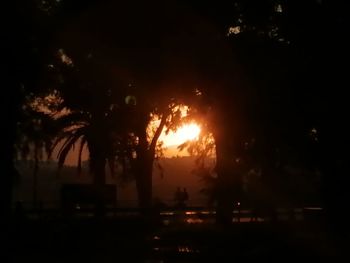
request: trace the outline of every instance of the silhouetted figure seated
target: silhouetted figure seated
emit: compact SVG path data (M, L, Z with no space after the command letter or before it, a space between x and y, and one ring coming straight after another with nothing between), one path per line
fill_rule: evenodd
M189 198L188 192L187 191L185 187L182 192L179 186L175 192L174 199L175 203L175 207L179 209L182 209L186 207L186 202Z

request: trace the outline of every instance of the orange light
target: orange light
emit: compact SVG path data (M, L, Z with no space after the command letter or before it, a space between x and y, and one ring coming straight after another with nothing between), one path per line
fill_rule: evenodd
M160 138L160 140L164 142L164 147L170 146L183 144L184 142L198 139L198 137L200 133L200 128L197 124L193 123L189 124L186 124L181 127L177 130L173 132L174 131L171 131L167 134L163 133Z

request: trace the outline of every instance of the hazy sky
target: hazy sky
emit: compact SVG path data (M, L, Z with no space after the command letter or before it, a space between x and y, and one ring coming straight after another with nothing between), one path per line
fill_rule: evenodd
M196 139L200 131L199 126L193 123L179 128L176 132L171 131L167 134L163 132L159 140L164 142L165 149L164 150L164 157L183 156L189 156L187 150L179 151L176 147L188 140ZM79 147L76 147L69 152L65 163L66 165L75 166L77 165L78 157L78 153ZM88 152L86 146L82 154L82 161L88 160ZM56 158L59 147L57 147L53 154L53 158Z

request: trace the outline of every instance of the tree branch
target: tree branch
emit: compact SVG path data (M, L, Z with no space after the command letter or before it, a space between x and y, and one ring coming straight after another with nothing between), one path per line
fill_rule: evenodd
M166 120L169 115L168 113L164 113L162 116L161 121L154 135L150 144L149 150L153 152L155 151L155 148L158 140L161 134L166 123Z

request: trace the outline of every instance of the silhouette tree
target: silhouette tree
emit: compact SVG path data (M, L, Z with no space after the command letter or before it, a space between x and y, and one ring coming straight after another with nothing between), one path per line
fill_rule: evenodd
M4 7L10 15L11 21L5 31L5 37L7 40L4 47L7 51L4 60L4 65L6 65L6 70L4 82L4 86L8 87L7 99L3 103L1 112L4 112L4 133L7 135L3 137L2 150L4 150L2 156L5 156L3 165L4 173L2 194L0 211L1 210L7 218L10 213L12 200L12 184L15 171L13 163L15 152L14 146L17 138L16 137L17 123L20 119L21 113L21 108L25 100L25 96L29 94L39 92L38 77L39 70L44 57L43 55L48 45L49 37L54 30L52 26L53 16L57 2L51 1L53 14L41 8L41 2L16 0L8 2Z
M9 81L14 102L4 108L9 122L7 133L12 142L5 141L5 150L13 155L14 134L16 119L10 114L16 114L21 104L18 94L22 85L28 92L47 85L34 85L37 81L38 65L44 65L44 75L55 79L56 87L61 92L64 102L75 116L71 124L77 124L80 117L84 122L82 126L66 133L67 142L65 152L71 147L69 142L78 141L79 129L81 133L91 131L96 151L104 153L96 159L105 160L107 150L97 148L106 143L110 131L118 130L117 135L122 137L121 143L128 146L128 157L135 166L135 174L138 179L140 203L142 207L148 206L151 199L151 175L158 137L162 129L177 119L171 117L175 105L193 103L192 94L197 90L202 93L203 101L199 107L209 111L208 130L214 135L217 160L216 166L218 193L218 218L223 222L230 222L233 199L241 198L243 177L252 167L261 171L264 183L271 193L277 188L283 166L293 162L305 167L310 166L321 169L324 182L325 205L331 213L342 207L333 197L338 191L345 195L340 199L345 200L346 148L348 144L342 124L346 118L346 97L340 87L346 76L344 67L340 66L340 58L347 50L345 38L345 14L339 1L263 1L251 0L212 4L198 3L188 1L184 4L141 4L136 8L130 4L97 3L90 1L85 5L81 0L71 4L64 0L63 7L73 11L63 12L56 22L51 23L55 9L40 2L37 8L29 7L27 15L41 18L18 29L9 61L10 75L16 81ZM161 124L152 139L147 138L147 128L151 120L150 114L158 115ZM44 60L40 52L50 46L50 50L60 62ZM119 127L110 128L109 111L120 112L117 123ZM23 12L29 5L24 5L14 13L22 22L26 20ZM53 45L47 45L51 30L57 33ZM334 92L321 91L326 85L336 88ZM10 162L6 162L7 169L14 169ZM343 138L338 144L333 141L339 137ZM7 183L11 185L11 176L7 176Z
M21 114L21 120L17 124L17 139L15 143L16 159L33 161L33 199L32 199L34 208L37 208L38 203L37 192L37 184L38 180L39 164L43 159L49 155L50 150L54 134L51 116L39 111L34 110L28 103L22 106L24 107L23 114Z
M100 123L96 127L102 126L103 116L112 105L119 109L126 108L121 115L126 119L120 119L116 122L123 131L119 133L132 142L124 144L130 146L135 154L132 161L139 197L140 208L150 207L152 196L152 173L158 139L164 127L175 128L178 123L180 110L175 107L191 99L187 98L195 88L198 75L192 76L197 65L190 61L195 57L190 53L196 50L197 56L204 53L206 49L202 48L198 49L198 44L203 38L203 31L199 37L193 37L188 33L189 19L182 21L176 15L176 9L168 13L157 13L143 21L146 14L140 8L136 9L126 3L113 5L102 5L94 9L87 10L76 23L72 24L58 36L60 43L57 47L56 52L59 63L53 63L50 68L54 72L53 76L57 84L56 88L61 91L66 105L72 110L83 111L92 114L91 124L96 121ZM147 131L152 121L152 116L158 116L160 123L151 136ZM169 10L169 5L157 3L157 7L161 10ZM142 6L153 14L154 10L149 6ZM130 17L126 14L134 12L138 13ZM128 23L128 31L123 27L124 23ZM111 34L118 29L120 34ZM115 10L121 15L116 17ZM90 30L81 30L86 27ZM90 25L93 20L95 25ZM178 24L180 29L175 29ZM206 47L211 45L207 42ZM104 144L100 141L98 145Z
M311 164L313 146L310 132L317 121L314 114L315 107L323 108L311 94L320 94L314 83L315 77L309 76L309 68L325 70L325 62L315 60L315 54L311 47L317 46L323 32L330 27L324 14L330 3L319 3L315 1L286 3L278 1L234 1L230 3L217 4L214 8L204 5L199 8L217 26L222 37L226 39L232 53L226 52L227 59L223 56L219 59L224 66L217 67L217 71L209 71L214 67L208 67L206 76L212 76L202 87L205 107L212 107L210 128L215 140L217 163L217 188L223 187L218 196L218 220L224 222L231 222L233 198L242 198L242 176L252 168L261 170L265 187L275 194L283 165L297 161L301 166L306 167ZM269 203L276 199L273 193L269 198ZM236 197L229 194L236 188ZM314 61L310 61L306 54L310 55Z
M50 77L46 81L58 89L59 93L62 98L62 103L61 107L66 107L65 111L61 115L56 117L54 121L57 132L55 141L51 148L51 153L58 147L58 165L60 169L63 166L69 152L78 144L78 159L77 170L80 175L82 155L85 146L89 153L89 158L90 170L93 175L93 181L95 192L100 193L106 183L106 164L108 164L113 177L115 173L116 160L122 161L131 151L122 143L122 139L127 130L126 124L128 107L124 99L123 92L119 88L118 78L112 78L109 67L97 65L101 56L97 53L82 49L68 56L65 50L58 48L49 70Z
M16 34L11 34L11 46L8 50L12 51L12 56L9 62L9 76L12 76L12 82L8 81L13 88L11 91L15 92L9 101L10 105L7 109L6 112L12 124L8 127L14 129L19 118L24 99L28 96L32 97L43 91L46 95L52 93L53 88L51 82L49 86L46 78L51 78L54 74L55 69L48 56L55 47L52 36L65 25L65 20L69 19L86 8L90 3L81 2L70 5L65 1L46 1L42 2L32 1L14 1L13 11L14 17L17 21L16 25L23 25L18 28L13 30ZM17 147L24 153L27 148L28 144L34 142L34 158L38 163L39 149L45 140L48 147L47 132L33 131L31 129L36 127L41 123L37 123L32 127L28 126L24 127L26 123L32 122L31 116L25 116L29 118L20 122L21 129L20 136L20 140L17 140ZM14 144L11 138L8 150L13 149L8 153L9 158L13 158ZM68 63L63 53L59 51L58 56L64 63ZM36 121L49 118L41 114L40 118L35 118ZM8 162L10 170L9 175L13 169L12 162ZM73 101L77 97L71 97ZM35 171L37 171L38 166L36 165ZM38 115L39 113L31 112L34 114ZM15 135L15 132L9 133ZM8 190L12 189L9 186ZM10 108L11 111L7 113ZM10 136L14 139L16 137ZM68 11L72 7L72 9Z
M164 130L176 129L176 127L181 119L181 109L178 104L172 98L168 99L168 105L166 105L165 97L162 101L166 106L160 110L159 124L157 125L152 133L149 132L149 127L152 126L152 120L151 116L157 112L158 108L150 108L146 111L137 112L136 124L133 129L138 142L135 148L136 157L133 163L133 169L136 181L136 184L138 193L139 207L147 212L152 204L152 179L154 162L158 155L157 151L158 141L161 134Z

